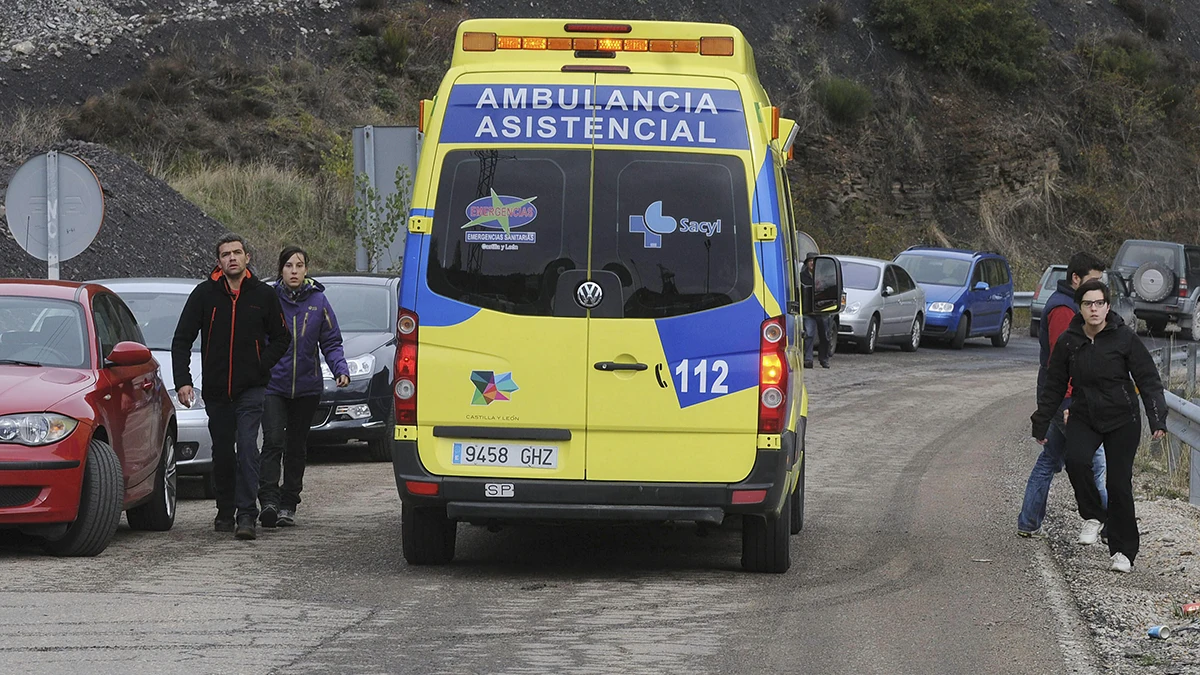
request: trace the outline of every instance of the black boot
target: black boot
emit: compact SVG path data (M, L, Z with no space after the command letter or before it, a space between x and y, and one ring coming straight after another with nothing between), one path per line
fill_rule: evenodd
M235 533L236 538L242 540L252 540L256 539L256 519L254 515L242 514L237 517L237 523Z
M214 521L214 530L217 532L230 533L235 531L235 520L232 513L225 513L219 512Z

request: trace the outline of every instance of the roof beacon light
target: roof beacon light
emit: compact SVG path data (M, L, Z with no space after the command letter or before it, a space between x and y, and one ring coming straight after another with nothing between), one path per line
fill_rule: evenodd
M463 32L463 51L496 51L497 35L494 33L468 32Z
M569 23L564 26L564 31L569 32L604 33L630 33L632 30L632 26L628 24L602 24L580 23Z

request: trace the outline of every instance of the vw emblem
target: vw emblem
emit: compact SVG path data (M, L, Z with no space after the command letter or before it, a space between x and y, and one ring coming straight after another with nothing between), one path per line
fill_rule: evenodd
M601 286L594 281L589 280L582 283L577 287L575 295L577 303L582 307L590 310L600 305L603 299L603 292Z

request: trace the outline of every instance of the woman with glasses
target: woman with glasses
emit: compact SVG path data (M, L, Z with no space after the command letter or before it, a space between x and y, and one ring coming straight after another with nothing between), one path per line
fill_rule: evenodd
M1031 416L1033 437L1044 445L1051 418L1059 408L1070 381L1075 396L1067 412L1066 468L1077 499L1080 516L1097 532L1107 523L1111 570L1129 573L1140 547L1132 490L1132 464L1141 439L1141 413L1137 399L1139 391L1154 438L1165 435L1167 410L1162 385L1155 363L1133 329L1109 309L1110 295L1108 287L1096 279L1081 284L1074 294L1080 310L1058 341L1050 357L1047 380L1039 398L1037 411ZM1108 509L1103 506L1093 475L1092 456L1103 443L1107 462Z

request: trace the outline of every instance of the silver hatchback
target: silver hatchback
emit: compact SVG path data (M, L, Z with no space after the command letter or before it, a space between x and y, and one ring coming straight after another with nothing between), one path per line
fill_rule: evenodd
M915 351L919 347L924 318L925 293L902 267L889 261L863 257L835 256L841 263L846 304L839 316L838 340L854 342L861 353L873 353L879 342L898 344L904 351Z

